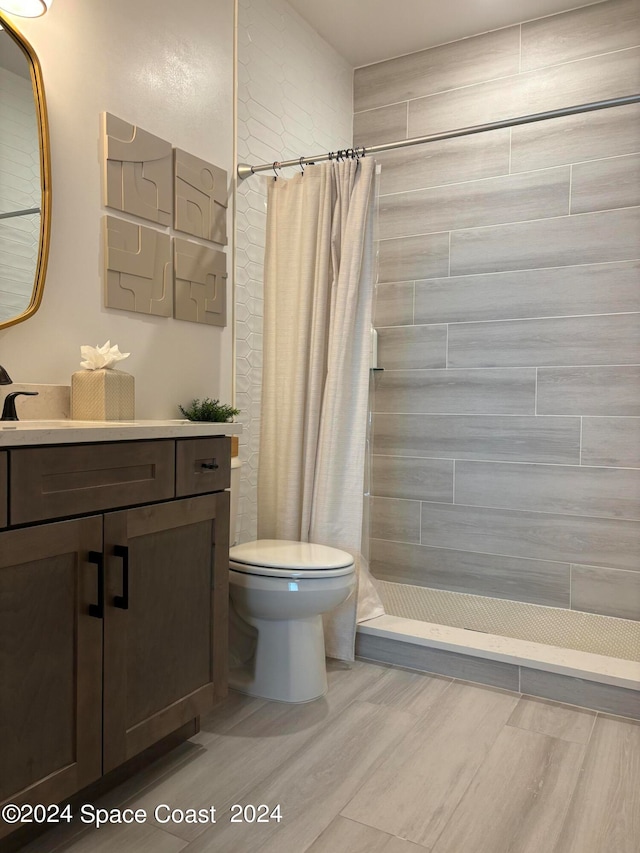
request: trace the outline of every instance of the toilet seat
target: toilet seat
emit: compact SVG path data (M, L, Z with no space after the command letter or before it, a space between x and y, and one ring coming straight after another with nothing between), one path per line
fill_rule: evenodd
M230 551L230 569L244 574L295 579L337 577L347 575L354 571L354 560L351 554L332 547L311 543L286 540L258 540L233 547Z

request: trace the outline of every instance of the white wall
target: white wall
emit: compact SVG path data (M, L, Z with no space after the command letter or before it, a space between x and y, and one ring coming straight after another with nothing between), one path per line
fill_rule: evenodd
M238 161L252 164L290 159L350 146L352 135L352 68L283 0L240 0L238 46ZM239 511L239 541L252 541L257 535L257 492L262 354L263 276L264 235L266 218L264 186L269 177L253 176L239 185L237 200L236 334L237 407L241 409L243 433L240 439L240 455L243 462Z
M71 373L79 367L81 344L101 344L108 339L133 355L121 366L136 377L136 416L148 418L177 417L176 404L200 395L231 399L231 298L226 329L103 308L101 218L106 211L101 199L100 113L106 110L228 170L231 184L233 163L233 0L110 0L106 2L58 0L42 19L15 19L16 26L34 46L42 65L51 131L53 210L50 258L42 306L30 320L0 332L0 360L16 382L69 383ZM231 296L231 244L227 248Z

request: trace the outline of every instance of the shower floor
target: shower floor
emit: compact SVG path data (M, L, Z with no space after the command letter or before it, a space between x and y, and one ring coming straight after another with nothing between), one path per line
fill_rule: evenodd
M640 661L640 622L558 608L452 592L399 583L376 581L387 614L407 619L459 628L470 631L506 637L631 661Z

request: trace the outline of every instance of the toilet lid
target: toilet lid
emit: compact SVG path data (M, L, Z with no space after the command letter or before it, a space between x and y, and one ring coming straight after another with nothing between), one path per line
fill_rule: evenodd
M353 571L354 560L351 554L335 548L318 544L284 540L259 540L235 546L230 549L230 566L233 570L266 576L293 577L324 577L345 575Z

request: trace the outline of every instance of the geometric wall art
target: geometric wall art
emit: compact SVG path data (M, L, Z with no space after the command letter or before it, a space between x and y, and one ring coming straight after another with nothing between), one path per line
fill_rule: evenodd
M104 216L105 242L105 304L108 307L171 318L173 311L173 269L171 261L171 239L168 234L115 217Z
M225 253L202 245L178 238L174 238L174 262L175 276L174 317L178 319L218 326L226 326L226 285L227 273Z
M227 172L222 169L180 149L174 149L175 204L174 221L174 229L221 244L227 244L226 221L227 195Z
M108 113L103 113L103 133L105 172L104 188L106 206L168 226L172 223L172 151L170 143Z

